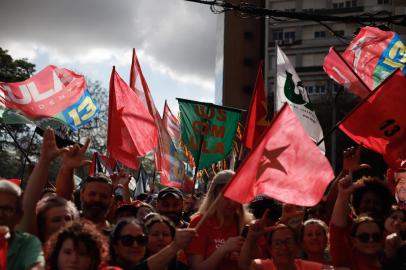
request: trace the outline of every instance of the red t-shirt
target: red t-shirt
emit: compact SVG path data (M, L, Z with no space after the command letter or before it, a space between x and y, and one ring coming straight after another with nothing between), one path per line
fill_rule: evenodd
M185 250L187 255L201 255L205 260L221 246L228 238L238 236L239 232L238 225L236 220L235 224L229 225L224 225L219 228L219 222L216 216L214 215L206 219L206 221L202 224L197 232L198 235L192 242ZM238 269L238 263L237 258L231 258L230 256L226 256L221 263L217 269L232 270ZM203 216L198 214L197 216L193 217L189 225L190 228L194 228Z
M380 270L381 268L371 264L371 258L357 252L353 249L351 244L347 226L343 228L330 224L329 229L330 255L331 253L332 261L333 265L337 267L348 267L352 270Z

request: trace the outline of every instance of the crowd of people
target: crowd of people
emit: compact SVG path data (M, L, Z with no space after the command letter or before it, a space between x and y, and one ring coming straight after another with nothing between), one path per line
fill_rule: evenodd
M393 188L389 187L387 181L371 174L371 166L360 164L359 149L349 149L345 155L342 172L334 180L320 203L313 207L306 207L284 204L262 195L257 196L249 205L241 205L222 196L222 191L235 173L229 169L217 173L210 182L207 193L200 197L185 193L174 187L163 188L156 194L142 194L132 199L129 189L130 176L123 172L109 176L100 173L86 177L76 191L73 176L76 168L89 164L85 157L89 141L82 146L76 145L58 149L52 129L46 129L38 161L28 180L24 192L17 184L5 179L0 180L0 269L16 270L23 269L80 270L91 269L147 269L156 270L191 269L275 269L279 270L350 269L355 270L406 269L406 212L404 205L397 203ZM48 173L50 165L59 155L64 157L53 189L48 187ZM406 165L394 169L392 184L406 179Z

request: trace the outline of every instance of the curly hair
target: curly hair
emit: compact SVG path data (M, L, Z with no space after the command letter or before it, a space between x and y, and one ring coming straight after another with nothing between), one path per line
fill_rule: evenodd
M63 243L69 239L73 241L75 249L81 244L84 245L86 254L91 258L91 266L88 270L97 270L103 265L104 265L108 256L108 249L107 242L104 236L97 230L96 226L89 222L85 221L76 221L69 224L62 229L57 233L50 237L46 244L45 251L45 256L47 269L58 270L58 259Z
M370 192L377 195L381 199L381 203L383 212L382 218L388 215L389 211L390 211L391 205L395 203L395 200L391 192L383 181L376 177L364 177L357 181L362 181L365 185L361 187L354 191L351 202L356 214L360 215L359 209L361 201L365 193Z

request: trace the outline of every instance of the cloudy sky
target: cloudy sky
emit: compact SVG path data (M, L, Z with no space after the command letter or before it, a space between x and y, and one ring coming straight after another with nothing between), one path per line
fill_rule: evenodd
M92 80L99 80L107 89L112 66L115 65L118 72L127 81L129 76L132 48L136 48L143 71L157 106L161 111L166 98L173 110L177 105L175 97L214 102L214 81L215 37L217 16L211 13L208 6L180 0L57 0L19 0L7 1L1 0L0 21L1 28L0 47L7 49L14 58L26 58L37 66L37 72L49 64L68 68L85 75Z

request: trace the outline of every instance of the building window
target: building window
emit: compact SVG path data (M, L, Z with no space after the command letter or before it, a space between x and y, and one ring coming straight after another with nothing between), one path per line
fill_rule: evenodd
M357 1L355 0L338 0L340 1L335 1L332 5L334 9L347 8L356 7L357 5ZM390 1L388 0L377 0L380 1Z
M390 4L390 0L377 0L377 3L380 4Z
M324 31L316 31L314 34L314 36L316 39L321 38L325 38L326 36L326 32Z
M337 33L335 34L341 36L345 36L345 31L343 30L337 30L333 32Z
M313 91L313 86L306 86L305 88L308 94L311 95L312 95L314 90Z
M290 9L285 9L286 12L294 12L297 10L294 8L288 8Z
M272 34L273 39L274 41L279 40L281 40L293 43L294 40L295 42L295 32L292 31L288 32L278 31L274 31Z

